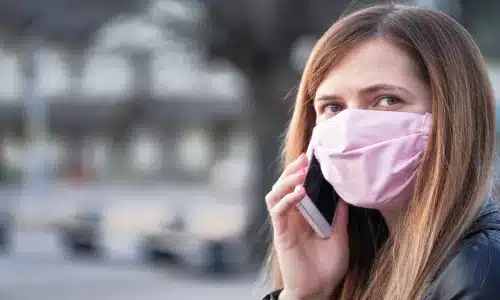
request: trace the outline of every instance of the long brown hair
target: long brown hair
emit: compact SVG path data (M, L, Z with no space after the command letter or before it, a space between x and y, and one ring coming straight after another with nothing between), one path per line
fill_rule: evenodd
M342 283L337 288L335 298L346 299L416 299L421 298L427 285L451 250L462 237L477 215L483 201L490 178L495 142L495 119L493 93L482 56L476 44L464 28L450 17L442 13L428 9L389 4L365 8L341 18L323 35L314 48L305 68L299 88L294 110L283 146L283 166L287 165L305 151L315 122L315 113L310 104L319 85L329 72L353 46L370 38L379 37L386 38L405 49L419 65L432 93L433 126L427 150L423 157L417 178L413 197L403 219L395 231L390 235L380 214L376 211L351 207L349 211L349 236L350 256L349 269ZM281 275L272 245L269 260L273 267L275 289L283 287Z

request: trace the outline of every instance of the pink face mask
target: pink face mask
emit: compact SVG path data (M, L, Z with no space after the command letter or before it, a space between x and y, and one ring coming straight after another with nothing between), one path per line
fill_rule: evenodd
M389 206L397 206L411 197L416 170L420 163L421 157L426 147L431 124L431 114L427 113L423 115L414 113L379 111L355 109L346 109L335 116L319 124L314 128L311 142L325 179L332 184L339 196L346 202L354 206L376 209Z

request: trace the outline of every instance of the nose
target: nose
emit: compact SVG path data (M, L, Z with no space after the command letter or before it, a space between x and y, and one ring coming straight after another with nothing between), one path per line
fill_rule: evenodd
M367 104L362 101L361 99L355 98L350 98L352 99L348 99L345 104L345 107L351 109L367 109L369 108Z

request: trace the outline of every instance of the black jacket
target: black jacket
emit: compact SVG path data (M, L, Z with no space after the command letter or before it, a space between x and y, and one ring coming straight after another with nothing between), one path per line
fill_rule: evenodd
M468 231L464 239L461 240L455 251L451 253L447 260L443 264L443 266L426 289L423 300L500 300L500 209L497 203L492 200L488 200L483 207L479 216ZM264 300L277 300L281 291L279 290L264 297Z

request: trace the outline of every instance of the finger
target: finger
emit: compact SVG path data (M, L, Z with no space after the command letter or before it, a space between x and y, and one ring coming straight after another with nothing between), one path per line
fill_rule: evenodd
M308 164L308 160L305 154L303 152L298 158L287 166L277 181L278 182L282 179L294 173L295 173L301 169L306 168Z
M294 208L296 204L302 200L305 194L305 191L302 187L293 192L288 194L272 208L270 212L271 218L275 220L278 218L283 216L287 214L291 208Z
M343 235L347 236L348 224L348 204L342 200L339 200L337 206L336 210L336 214L332 235Z
M281 199L294 190L296 186L300 185L304 182L307 172L304 168L303 170L297 173L284 178L276 183L272 190L266 195L266 202L268 209L272 209L276 204Z

